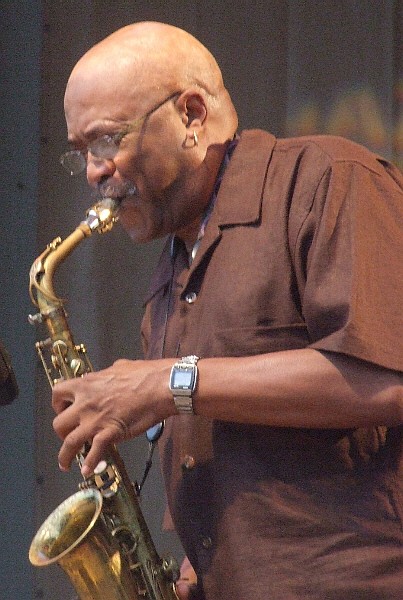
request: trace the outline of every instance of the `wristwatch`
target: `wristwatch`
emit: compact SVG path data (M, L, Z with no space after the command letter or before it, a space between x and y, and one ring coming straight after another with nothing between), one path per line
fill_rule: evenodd
M171 371L170 378L169 387L173 395L175 406L179 413L194 414L192 395L196 388L198 372L197 365L199 357L192 355L190 356L182 357L179 361L174 364Z

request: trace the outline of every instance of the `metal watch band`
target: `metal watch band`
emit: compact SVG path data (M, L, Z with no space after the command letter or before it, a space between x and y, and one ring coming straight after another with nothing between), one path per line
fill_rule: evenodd
M193 401L193 400L192 396L176 396L174 395L173 397L175 405L176 408L179 413L184 414L194 414Z
M182 414L194 414L193 401L192 395L196 388L198 375L197 363L200 357L193 355L183 357L173 365L170 377L170 389L173 395L175 406L178 412Z

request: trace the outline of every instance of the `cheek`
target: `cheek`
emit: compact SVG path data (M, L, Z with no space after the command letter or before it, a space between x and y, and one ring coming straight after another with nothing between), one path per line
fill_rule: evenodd
M134 182L140 189L149 190L162 191L172 186L180 176L184 168L184 159L183 150L180 146L178 140L173 140L174 143L164 143L164 139L161 136L157 137L154 136L142 141L142 143L133 148L122 150L115 159L116 168L121 176Z
M151 188L162 190L169 188L177 181L181 173L182 165L173 155L168 156L164 155L163 157L156 157L155 160L150 160L148 164L146 164L147 182Z

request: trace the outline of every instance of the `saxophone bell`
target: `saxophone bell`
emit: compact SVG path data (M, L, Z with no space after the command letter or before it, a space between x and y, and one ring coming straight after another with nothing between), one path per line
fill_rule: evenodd
M29 559L33 565L41 567L56 563L62 568L69 577L81 600L92 600L97 597L106 600L135 600L141 597L141 590L137 586L126 563L126 558L120 550L118 541L112 538L102 516L103 498L98 489L90 488L78 492L68 498L53 511L41 526L32 542L29 553Z

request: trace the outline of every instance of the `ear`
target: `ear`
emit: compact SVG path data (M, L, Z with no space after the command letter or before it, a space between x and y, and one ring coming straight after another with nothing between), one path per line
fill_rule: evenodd
M207 116L207 109L205 101L199 91L194 88L190 88L181 94L176 103L178 108L181 113L183 122L187 128L198 129L202 126Z

